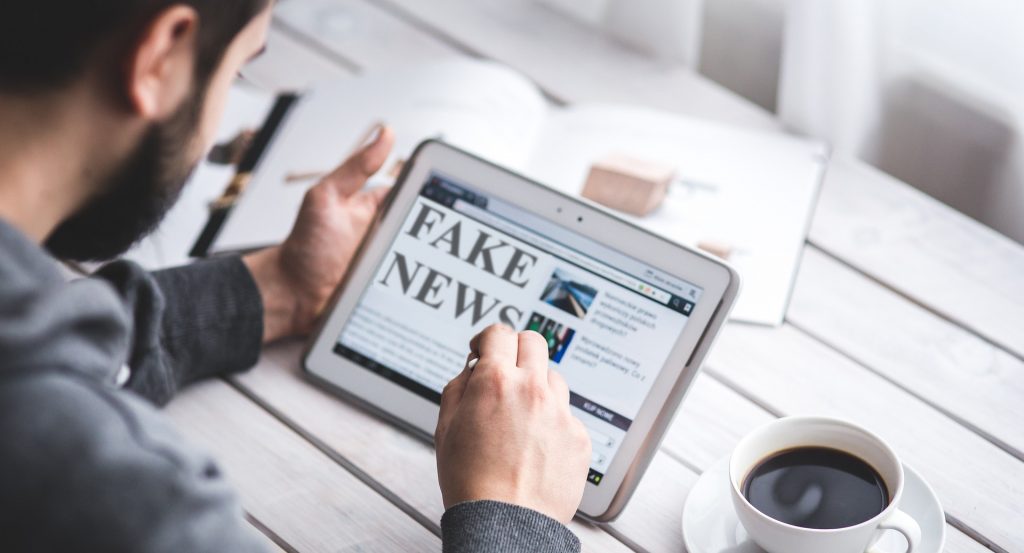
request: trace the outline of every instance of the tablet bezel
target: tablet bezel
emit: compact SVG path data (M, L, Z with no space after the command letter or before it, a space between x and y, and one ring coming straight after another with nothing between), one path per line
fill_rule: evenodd
M661 442L662 437L734 301L740 280L733 269L719 260L667 240L620 219L601 208L559 192L438 141L430 139L417 147L354 259L303 358L303 368L316 381L407 428L431 443L439 406L405 388L333 352L338 336L405 220L428 177L435 171L491 196L523 208L540 217L591 238L655 268L681 278L703 289L701 296L604 476L600 485L588 483L579 511L585 517L602 522L614 519L624 507Z

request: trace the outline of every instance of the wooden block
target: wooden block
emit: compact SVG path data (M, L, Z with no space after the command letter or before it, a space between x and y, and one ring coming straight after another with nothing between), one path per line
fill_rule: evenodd
M620 154L610 154L597 161L592 165L582 192L583 196L608 207L639 216L647 215L659 205L667 193L669 185L675 175L675 168L666 164L632 157Z
M697 247L702 250L718 257L724 260L728 260L731 256L733 252L733 246L725 242L704 240L706 241L698 242Z

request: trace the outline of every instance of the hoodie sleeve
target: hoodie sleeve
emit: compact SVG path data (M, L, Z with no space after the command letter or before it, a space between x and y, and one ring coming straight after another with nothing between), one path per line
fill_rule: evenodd
M501 551L511 553L578 553L581 548L580 541L567 527L556 520L531 509L497 501L482 500L460 503L449 508L442 517L443 553L469 553L481 551Z
M160 405L167 403L179 389L200 379L242 371L255 364L260 352L263 329L263 308L258 289L247 268L239 257L231 256L201 261L177 268L148 273L134 263L119 260L104 267L94 275L109 282L120 295L132 319L132 345L128 363L130 374L126 387Z
M265 541L246 520L238 498L227 478L209 455L186 444L165 417L144 399L114 388L77 369L31 367L0 377L0 434L11 447L0 448L0 544L2 551L35 552L173 553L266 552Z

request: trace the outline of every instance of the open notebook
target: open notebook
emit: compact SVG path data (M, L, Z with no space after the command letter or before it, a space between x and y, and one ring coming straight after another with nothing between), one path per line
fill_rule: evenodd
M317 181L312 176L335 167L375 122L385 121L395 129L397 141L392 157L370 184L390 182L395 162L408 156L421 140L436 137L565 192L578 195L593 161L613 152L674 165L678 176L662 206L644 218L618 214L670 239L692 246L704 241L731 245L733 252L729 260L743 277L743 290L731 316L736 320L778 325L783 319L826 161L826 148L820 143L776 133L753 132L663 112L618 105L580 105L554 108L530 81L510 69L487 62L454 60L413 67L397 68L318 85L291 106L252 171L251 179L212 241L207 253L245 250L278 243L288 234L306 189Z

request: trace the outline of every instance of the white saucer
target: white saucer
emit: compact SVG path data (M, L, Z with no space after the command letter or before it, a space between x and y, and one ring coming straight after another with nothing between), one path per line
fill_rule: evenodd
M682 533L688 553L766 553L748 538L746 532L739 523L733 508L729 490L728 457L717 462L701 476L687 497L682 518ZM906 482L900 508L916 520L922 529L922 540L917 553L941 553L945 541L945 521L943 511L935 493L919 474L908 466L904 465ZM888 531L875 547L887 553L901 553L906 550L906 541L898 532Z

